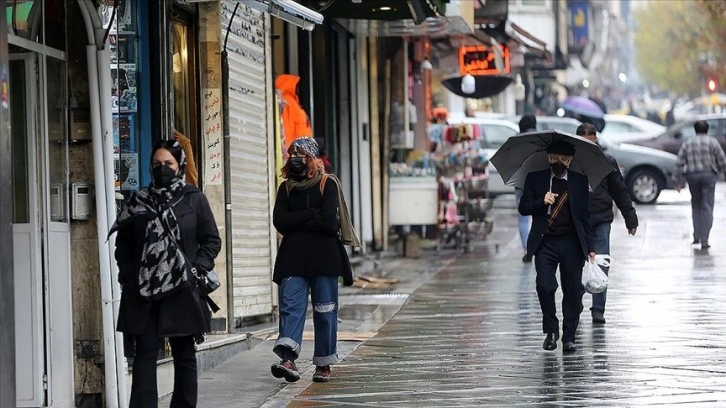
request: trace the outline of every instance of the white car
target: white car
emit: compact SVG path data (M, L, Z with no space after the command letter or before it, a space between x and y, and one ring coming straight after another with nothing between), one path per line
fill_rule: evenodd
M629 115L619 115L605 114L604 119L606 124L601 134L605 136L609 139L616 142L629 142L634 140L649 139L664 133L667 128L652 121Z
M508 138L519 133L518 126L507 120L483 118L479 117L467 117L460 119L453 124L463 123L480 125L483 132L479 140L481 149L485 152L488 158L491 158L497 150ZM504 194L514 194L514 187L505 185L500 175L494 166L489 161L487 168L489 174L488 185L488 193L490 198Z

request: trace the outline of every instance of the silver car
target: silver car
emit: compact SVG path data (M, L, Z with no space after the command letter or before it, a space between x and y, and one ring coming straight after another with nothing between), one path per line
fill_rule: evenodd
M654 204L663 189L675 189L674 174L677 156L657 149L625 143L621 143L611 140L607 135L599 134L598 140L603 150L610 154L617 160L631 196L634 201L641 204ZM550 117L543 117L537 116L537 130L556 129L568 133L575 134L580 122L572 118ZM512 118L512 121L518 121L520 118Z

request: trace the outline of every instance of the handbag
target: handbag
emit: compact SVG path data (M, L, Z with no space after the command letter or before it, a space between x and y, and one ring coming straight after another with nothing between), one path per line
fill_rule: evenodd
M207 295L213 292L218 289L221 285L218 274L214 270L206 271L200 271L195 267L191 267L191 271L197 285L200 291L203 295Z

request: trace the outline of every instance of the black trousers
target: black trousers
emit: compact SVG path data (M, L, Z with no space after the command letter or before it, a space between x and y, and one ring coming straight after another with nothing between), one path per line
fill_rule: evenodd
M133 364L132 383L130 402L130 408L158 408L157 371L157 359L160 348L164 341L154 334L146 334L134 337L135 343L135 356ZM192 408L197 406L197 365L195 351L195 344L193 336L169 338L172 353L174 368L174 386L170 408Z
M536 288L543 317L543 333L559 333L559 321L556 314L555 294L558 287L556 271L559 265L563 296L562 306L563 322L563 341L574 341L580 315L583 309L582 299L585 292L581 282L582 271L585 262L577 234L563 236L544 236L534 258L536 273Z

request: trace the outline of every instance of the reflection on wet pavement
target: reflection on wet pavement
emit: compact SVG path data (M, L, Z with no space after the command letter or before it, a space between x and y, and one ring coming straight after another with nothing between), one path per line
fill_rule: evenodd
M611 270L605 325L592 325L589 312L591 297L586 295L577 337L578 351L563 357L561 341L554 352L542 350L541 317L535 291L533 265L520 262L520 248L509 245L516 233L514 211L499 207L495 233L468 255L461 256L410 295L405 306L372 337L333 369L333 380L326 384L313 384L291 401L290 407L337 406L398 406L411 407L510 406L566 407L663 405L726 406L726 302L723 297L726 286L726 236L718 236L726 218L726 209L717 208L710 254L690 247L690 207L684 197L671 195L671 204L637 207L642 223L635 237L627 237L621 218L614 220L611 247L615 262ZM355 315L358 319L376 309L368 308ZM722 183L717 201L725 202Z

